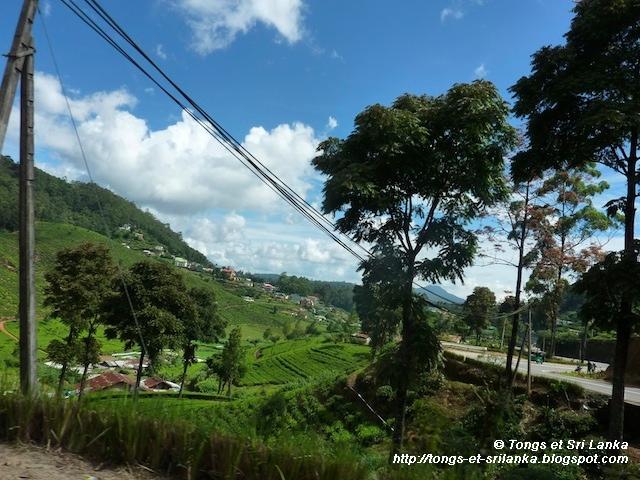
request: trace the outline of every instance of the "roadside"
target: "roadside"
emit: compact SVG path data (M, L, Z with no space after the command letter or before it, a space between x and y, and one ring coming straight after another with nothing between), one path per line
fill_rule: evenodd
M1 318L0 319L0 332L15 341L18 341L18 338L6 329L5 324L6 322L11 321L15 321L15 319L11 317L3 317Z
M31 445L9 445L0 443L0 479L58 480L149 480L162 478L138 468L103 468L90 463L78 456L56 450L49 450Z
M548 378L577 384L588 391L608 396L610 397L612 392L612 384L606 381L597 379L589 379L567 374L575 371L575 365L563 363L546 362L542 364L532 363L531 368L532 376ZM443 343L444 348L463 356L481 361L486 363L503 365L506 360L506 355L498 352L489 352L481 347L476 347L465 345L459 348L457 344L447 343ZM625 387L625 402L631 404L640 406L640 388L634 387ZM526 374L527 370L527 359L523 357L520 362L518 369L520 373ZM606 364L598 364L599 371L606 367ZM513 363L514 369L518 358L514 358Z

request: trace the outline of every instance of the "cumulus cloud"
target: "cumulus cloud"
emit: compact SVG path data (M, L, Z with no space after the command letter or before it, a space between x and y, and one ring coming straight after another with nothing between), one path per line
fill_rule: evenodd
M487 77L488 71L485 66L484 63L483 63L474 69L474 77L477 79L483 79Z
M81 138L96 181L138 203L166 214L179 213L198 213L212 208L269 210L285 207L282 201L234 158L193 120L185 111L175 123L158 130L151 129L145 119L137 117L132 111L138 100L124 89L108 92L100 92L71 99L71 107L77 122ZM319 142L313 128L301 123L279 125L271 129L253 127L244 138L243 145L300 194L306 195L316 174L310 164ZM77 173L77 178L82 178L83 165L79 149L67 117L66 106L57 80L50 75L38 73L36 79L36 134L39 147L47 148L56 162L56 169ZM19 114L12 115L11 132L17 138Z
M258 24L262 24L275 29L281 37L290 43L295 43L303 37L303 0L174 0L175 6L184 13L193 35L192 48L201 55L206 55L216 50L224 48L234 41L238 34L242 34L247 32Z
M328 130L332 130L338 127L338 122L336 118L332 116L331 115L328 119L327 124L327 128Z

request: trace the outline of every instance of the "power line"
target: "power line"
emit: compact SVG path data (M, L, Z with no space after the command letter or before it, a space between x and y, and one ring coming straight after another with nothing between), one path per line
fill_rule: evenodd
M87 5L119 36L146 60L178 93L185 101L180 100L146 69L127 52L73 0L60 0L69 9L156 85L164 93L258 178L312 223L361 262L366 259L359 254L339 236L335 233L336 225L327 218L281 179L270 169L261 162L211 116L189 95L137 44L105 9L95 0L84 0ZM446 297L414 281L413 285L437 298L450 302ZM373 256L370 251L352 239L347 237L349 242L354 244L369 256ZM454 313L446 308L427 299L433 307ZM187 108L187 104L202 117L200 118Z
M95 185L84 147L70 103L63 80L46 24L45 17L38 8L38 13L40 17L44 34L52 60L53 65L61 88L61 92L64 98L69 117L71 122L88 178L90 182ZM118 275L124 290L128 305L135 323L143 351L143 355L148 353L139 320L132 301L127 283L120 262L116 262L117 266ZM107 239L112 240L111 234L106 217L103 206L98 194L96 194L96 201Z

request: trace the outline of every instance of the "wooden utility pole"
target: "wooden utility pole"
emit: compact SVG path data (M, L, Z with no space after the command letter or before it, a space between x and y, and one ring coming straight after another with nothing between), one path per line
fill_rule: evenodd
M0 88L0 151L4 143L10 115L17 88L18 80L21 80L20 119L19 218L19 269L20 377L21 391L26 394L33 394L37 391L36 359L35 274L34 268L35 246L33 193L34 175L34 50L32 34L32 27L37 7L37 0L25 0L23 5Z
M527 394L530 395L531 393L531 339L532 319L531 306L529 306L528 315L528 348L527 371Z

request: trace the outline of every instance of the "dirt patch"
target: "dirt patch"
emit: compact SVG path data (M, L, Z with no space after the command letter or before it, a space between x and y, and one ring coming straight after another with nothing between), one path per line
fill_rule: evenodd
M58 451L50 450L29 445L14 445L0 444L0 479L57 480L149 480L162 478L140 469L122 468L103 468L90 463L78 456Z

